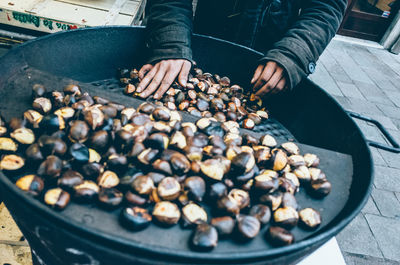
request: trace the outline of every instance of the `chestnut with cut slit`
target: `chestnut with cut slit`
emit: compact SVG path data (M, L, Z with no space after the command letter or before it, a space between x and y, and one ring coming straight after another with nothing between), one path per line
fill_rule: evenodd
M146 209L138 207L126 207L121 211L120 220L121 224L128 229L135 231L143 230L144 229L149 226L152 220L152 216L151 215Z

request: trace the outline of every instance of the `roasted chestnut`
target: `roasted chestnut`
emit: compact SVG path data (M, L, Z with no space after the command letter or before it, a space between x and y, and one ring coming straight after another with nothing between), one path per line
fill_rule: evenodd
M261 226L260 222L256 217L247 215L240 215L238 218L237 225L238 231L241 236L246 239L251 239L255 238L258 234L260 230Z
M286 166L288 162L288 160L286 154L280 149L273 149L271 152L270 164L270 168L276 171L280 171L284 169Z
M305 166L306 164L306 163L303 156L299 155L292 155L288 157L288 164L293 167Z
M297 210L298 208L298 206L297 201L295 197L292 193L286 192L284 192L282 198L282 202L281 207L290 207Z
M240 210L240 207L237 200L232 196L224 196L219 199L218 198L217 205L218 209L222 210L222 211L227 213L231 215L235 215L239 214Z
M56 137L45 137L40 140L43 140L39 142L40 144L40 150L44 157L45 156L52 155L56 155L62 157L67 151L67 146L65 142L61 139Z
M201 207L198 205L194 203L189 203L183 207L182 210L182 216L183 226L185 227L192 226L198 224L202 222L207 222L208 218L206 211Z
M37 143L31 145L26 149L25 153L27 160L28 163L32 162L33 163L41 161L44 159L43 155L38 144L35 144ZM0 145L0 151L1 149L1 144ZM1 143L1 139L0 138L0 143Z
M162 201L155 204L153 211L153 215L156 219L156 220L162 224L169 225L173 225L177 223L178 223L179 219L180 219L181 215L180 211L177 205L171 202L167 201Z
M300 154L300 150L298 146L295 143L291 142L288 142L281 144L281 148L289 155L298 155Z
M216 229L212 226L206 223L200 223L196 228L192 236L192 241L191 239L192 247L193 247L198 250L205 251L209 251L216 247L218 243L218 233Z
M130 191L127 191L125 194L124 198L126 203L131 204L129 205L141 206L145 205L147 203L147 199Z
M44 188L44 184L43 180L39 177L35 175L25 175L17 180L16 185L17 187L26 192L34 196L39 196L43 190Z
M119 183L119 179L118 175L114 172L110 171L106 171L100 175L97 180L98 185L103 188L111 188L116 187Z
M167 149L169 144L169 138L167 134L163 133L154 133L145 139L144 144L147 147L155 149L162 150Z
M40 98L36 98L33 102L32 107L36 110L42 114L46 114L51 111L52 107L51 101L47 98L43 97L38 97Z
M268 134L265 135L260 138L260 140L261 144L268 147L272 148L276 146L277 144L277 143L274 137Z
M248 152L241 152L232 159L231 168L231 170L234 174L239 175L244 174L242 173L247 173L253 169L255 165L255 160L254 155Z
M94 106L92 107L91 107L85 112L84 117L85 120L92 130L95 130L100 127L105 123L106 118L100 108Z
M265 205L261 204L257 204L250 208L249 215L254 217L257 218L262 225L268 224L271 218L271 211L269 207Z
M256 189L268 192L277 190L279 186L278 176L279 176L277 172L272 170L263 170L260 175L256 176L254 179L254 186Z
M32 88L32 98L34 99L39 97L43 97L45 96L47 92L45 87L43 85L39 84L34 84Z
M261 196L260 197L259 199L261 203L264 203L270 206L272 211L273 211L277 210L280 206L282 202L282 200L283 194L279 191L274 191L276 192L266 194Z
M305 183L309 183L307 182L311 181L311 177L309 169L305 166L299 166L293 170L293 172L300 182Z
M233 189L228 193L228 197L232 198L236 203L239 207L241 209L245 208L246 207L250 204L250 196L248 192L240 189Z
M218 181L221 181L224 175L224 168L221 162L217 159L209 159L201 163L200 168L201 166L201 172L206 176L211 179Z
M70 194L60 188L55 188L47 191L44 196L44 202L48 205L52 207L57 210L62 210L69 204L70 200Z
M171 201L177 199L180 194L181 189L181 185L179 183L175 178L171 177L167 177L163 179L162 179L157 188L158 195L164 200L168 200Z
M9 152L13 152L17 151L18 147L18 145L10 138L4 137L0 137L0 153Z
M54 114L50 114L45 116L44 116L42 120L40 121L39 126L42 129L46 132L51 133L53 133L59 130L63 130L65 127L65 122L63 118Z
M157 159L159 152L159 150L158 149L154 149L148 148L140 153L137 158L140 162L146 165L148 165L152 163Z
M170 110L168 108L162 107L158 107L154 109L152 113L152 117L157 121L169 121L171 116L170 114Z
M63 92L67 95L77 96L78 97L82 95L82 93L81 89L78 85L72 84L70 84L68 85L63 88Z
M189 199L190 198L196 201L202 201L206 191L206 185L204 179L200 177L196 176L192 176L192 177L187 178L184 183L184 187L188 192Z
M132 187L138 194L143 195L149 195L152 191L154 188L154 183L152 179L152 178L147 175L138 175L134 180L132 184Z
M69 131L68 137L71 141L75 143L76 142L82 143L86 141L88 138L90 130L89 127L86 122L78 120L74 120L76 121L73 121Z
M120 220L121 224L128 229L135 231L141 230L149 226L152 220L152 216L151 215L146 209L138 207L126 207L121 211Z
M226 236L232 234L233 231L235 227L235 221L232 217L228 216L224 216L222 217L217 217L212 219L211 221L211 225L215 227L217 230L220 237Z
M318 167L320 162L320 159L314 154L313 154L308 153L304 155L304 160L306 164L307 167Z
M83 183L83 177L79 172L72 170L66 170L58 180L57 182L58 186L64 189L68 190L72 190L74 186L78 185Z
M63 168L63 163L61 159L56 156L52 155L46 158L46 160L41 163L37 171L37 175L43 176L47 178L55 178L59 177Z
M274 223L278 225L288 229L292 228L297 225L297 224L299 217L298 213L295 208L289 206L287 207L278 208L274 213Z
M324 179L316 179L311 181L310 190L311 194L315 197L317 198L321 198L326 196L331 192L332 186L330 182L328 180Z
M96 197L100 190L98 185L92 181L86 180L84 182L78 185L74 186L74 198L80 202L86 202L90 201Z
M294 238L293 234L289 231L281 227L271 226L268 230L266 234L266 237L269 242L273 245L278 246L283 246L292 244L294 242Z
M78 143L74 143L74 144L70 146L69 151L70 156L72 157L73 161L80 164L84 164L88 162L89 160L89 150L85 145Z
M314 209L310 208L304 208L306 209L302 209L299 213L300 221L300 225L301 225L305 228L310 229L314 229L318 227L321 223L321 216L319 212Z
M43 118L43 115L38 112L34 110L28 110L24 112L24 119L28 121L34 129L35 128L39 128L39 124Z
M108 209L112 209L120 205L123 199L123 193L118 190L114 188L102 188L99 193L98 196L98 201L101 206Z

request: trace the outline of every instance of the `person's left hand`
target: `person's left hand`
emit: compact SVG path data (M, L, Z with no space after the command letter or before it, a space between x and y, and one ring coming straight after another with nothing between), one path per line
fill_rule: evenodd
M260 64L257 68L255 72L250 83L255 85L253 87L254 91L258 91L254 94L258 96L263 96L269 94L276 94L286 89L287 87L287 80L285 70L277 63L273 61L269 61L264 64Z

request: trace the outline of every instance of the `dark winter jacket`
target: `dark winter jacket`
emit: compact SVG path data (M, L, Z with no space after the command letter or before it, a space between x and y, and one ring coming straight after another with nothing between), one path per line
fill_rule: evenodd
M230 40L255 49L264 53L263 61L274 61L280 64L286 71L291 88L297 85L304 77L314 72L317 60L335 34L343 17L348 0L211 0L199 0L194 26L196 32ZM193 31L193 23L192 0L149 0L147 24L147 46L150 51L149 62L155 62L164 59L185 59L192 60L191 41L191 35ZM241 10L237 13L231 6L238 6L241 2Z

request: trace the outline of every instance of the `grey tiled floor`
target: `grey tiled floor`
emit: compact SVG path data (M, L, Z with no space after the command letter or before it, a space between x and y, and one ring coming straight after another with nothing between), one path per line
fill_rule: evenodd
M400 56L375 48L371 48L334 40L330 44L321 57L317 65L316 71L310 78L337 99L344 108L358 112L379 120L391 133L396 140L400 143ZM375 179L372 194L367 204L359 215L336 237L348 265L369 264L400 264L400 154L396 154L374 148L371 148L375 167ZM373 140L385 143L386 141L383 136L375 127L364 122L357 122L367 138Z

